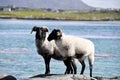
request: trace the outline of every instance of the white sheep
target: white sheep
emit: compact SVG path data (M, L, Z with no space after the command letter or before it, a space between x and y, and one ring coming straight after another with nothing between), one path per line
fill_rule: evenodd
M66 56L74 58L77 58L80 62L82 65L81 75L82 74L84 73L85 66L84 59L88 56L89 63L90 69L90 75L92 78L92 68L94 60L94 52L95 50L93 42L90 41L90 40L82 38L76 37L77 36L64 35L60 29L54 29L49 35L48 37L48 41L55 40L55 42L61 52L60 52L62 56Z
M62 57L61 53L60 55L60 52L57 47L54 41L49 42L47 39L48 26L47 28L46 26L40 27L34 26L31 32L31 34L34 30L36 33L35 38L37 50L38 54L39 54L44 58L46 69L45 74L49 74L50 73L50 69L49 65L50 63L51 57L57 60L61 60L65 62L64 63L66 66L67 67L65 73L66 75L68 73L69 75L70 72L73 73L73 69L76 69L73 67L77 67L75 66L71 67L73 66L70 64L74 64L74 63L67 60L70 60L65 57Z

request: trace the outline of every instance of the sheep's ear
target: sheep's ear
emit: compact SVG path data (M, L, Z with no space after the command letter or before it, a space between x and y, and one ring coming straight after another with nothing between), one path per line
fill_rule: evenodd
M62 30L60 29L55 29L52 31L58 32L62 32Z
M49 32L48 28L44 28L44 30L45 32Z
M44 26L42 27L45 32L49 32L49 30L47 26Z
M60 37L62 36L62 32L61 29L56 29L57 31L57 36Z
M31 31L31 35L33 31L37 31L38 27L36 26L34 26Z

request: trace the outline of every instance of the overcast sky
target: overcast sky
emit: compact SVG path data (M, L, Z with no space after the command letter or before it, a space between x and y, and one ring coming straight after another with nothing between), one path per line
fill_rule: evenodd
M83 2L91 6L95 7L108 8L120 8L120 0L82 0Z

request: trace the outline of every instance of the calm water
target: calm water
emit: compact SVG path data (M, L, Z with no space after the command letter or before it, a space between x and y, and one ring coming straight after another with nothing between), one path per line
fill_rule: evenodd
M95 76L120 76L120 30L120 21L109 21L105 22L99 21L101 22L73 21L57 21L37 20L4 20L6 19L2 20L1 18L0 23L0 71L13 75L19 79L26 78L35 75L44 73L44 62L42 57L37 54L35 44L35 36L34 38L35 33L31 34L30 33L31 30L33 26L38 25L36 26L41 26L45 25L49 27L50 31L55 28L61 28L65 34L74 35L81 37L87 38L93 41L95 45L96 49L95 54L96 57L95 58L93 74ZM51 73L63 74L65 70L65 67L62 61L57 61L52 59L51 64ZM85 72L86 75L89 75L89 67L87 59L86 61L86 67L87 65ZM80 73L81 67L80 63L78 61L77 63L78 69L78 73Z

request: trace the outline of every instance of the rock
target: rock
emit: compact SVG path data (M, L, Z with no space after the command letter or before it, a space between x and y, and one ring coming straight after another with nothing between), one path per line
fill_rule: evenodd
M120 76L115 76L117 77L94 77L98 80L120 80Z
M120 76L114 77L96 77L92 78L89 76L77 74L65 74L67 75L61 74L50 74L46 75L44 74L41 74L34 76L27 79L23 79L26 80L120 80Z
M60 74L51 74L47 75L42 74L38 75L31 77L27 79L24 80L98 80L94 78L92 78L88 76L78 74L72 75L74 74L66 74L68 75Z
M7 73L0 72L0 80L18 80L16 78L11 75L5 74Z

